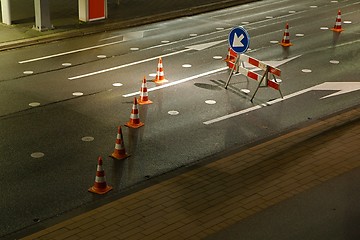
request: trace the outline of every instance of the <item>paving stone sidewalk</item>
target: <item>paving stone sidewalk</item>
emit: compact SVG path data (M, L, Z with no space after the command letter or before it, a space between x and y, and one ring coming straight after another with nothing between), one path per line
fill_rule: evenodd
M279 204L283 201L359 166L360 120L360 106L323 120L319 120L306 127L299 129L208 164L194 169L75 217L28 236L22 239L145 239L149 240L154 239L200 239L222 230L234 224L275 204Z

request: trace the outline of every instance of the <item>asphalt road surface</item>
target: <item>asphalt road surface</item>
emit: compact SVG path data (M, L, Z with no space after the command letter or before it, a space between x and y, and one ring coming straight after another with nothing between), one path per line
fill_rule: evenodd
M326 0L310 1L279 1L268 0L253 3L219 11L125 30L108 32L13 50L0 53L0 98L1 160L0 237L72 210L116 195L157 176L204 160L219 153L223 153L281 133L302 124L359 104L359 70L360 2L356 0L334 2ZM259 82L238 75L232 76L228 89L223 89L230 72L223 61L228 51L228 34L234 26L243 26L250 34L250 49L247 54L282 70L281 83L282 100L279 92L270 88L260 88L252 103L251 99ZM138 129L123 128L125 146L131 157L124 161L116 161L107 157L114 149L117 131L117 126L125 124L129 119L134 97L138 95L144 75L148 79L147 86L152 105L139 106L140 119L146 125ZM105 196L97 196L86 191L94 182L98 155L103 157L107 182L115 188ZM160 86L151 81L156 70L159 56L163 59L165 77L170 81ZM294 45L286 49L273 41L281 41L286 23L289 23L290 39ZM341 9L344 31L339 34L328 30L334 26L338 10Z

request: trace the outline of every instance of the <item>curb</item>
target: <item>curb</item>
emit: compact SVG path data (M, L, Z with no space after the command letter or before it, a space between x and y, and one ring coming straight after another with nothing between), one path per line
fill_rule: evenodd
M160 14L152 15L130 20L119 21L115 19L113 20L106 20L100 21L96 23L90 23L93 25L83 27L80 25L74 25L74 28L78 28L72 30L55 33L44 36L27 38L28 39L17 40L0 43L0 51L9 50L33 45L47 43L68 38L71 38L83 36L109 31L122 29L144 25L178 18L190 16L231 7L238 5L256 1L258 0L226 0L218 2L186 9L178 10L170 12Z

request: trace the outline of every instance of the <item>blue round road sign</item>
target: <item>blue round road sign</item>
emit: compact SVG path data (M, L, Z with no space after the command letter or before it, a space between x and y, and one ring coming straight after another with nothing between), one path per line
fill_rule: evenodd
M228 39L231 49L237 53L244 53L248 49L250 41L250 38L246 30L242 27L234 27L229 34L229 38Z

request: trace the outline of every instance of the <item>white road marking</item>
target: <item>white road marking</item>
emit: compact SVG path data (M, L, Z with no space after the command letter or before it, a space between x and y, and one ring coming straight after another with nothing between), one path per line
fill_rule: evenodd
M36 107L42 105L38 102L33 102L29 104L29 106L34 107Z
M260 107L262 106L259 105L246 109L230 114L217 118L215 118L215 119L204 122L202 122L206 125L212 124L214 123L228 119L242 114L256 110L262 108Z
M33 74L35 72L31 71L27 70L29 71L24 71L23 73L27 75Z
M38 61L52 58L62 56L71 54L80 52L89 50L113 45L123 42L122 40L120 41L119 41L103 44L97 45L90 47L78 49L70 51L60 53L36 58L20 61L17 63L21 64Z
M82 96L84 94L81 92L75 92L71 94L74 96Z
M216 73L223 71L228 69L228 67L224 67L222 68L221 68L210 71L196 75L186 78L176 81L165 84L151 88L147 88L148 92L157 90L168 87L172 86L189 81L202 77ZM140 91L136 91L138 92L135 92L123 95L123 97L129 97L134 96L140 94Z
M311 73L313 71L310 69L302 69L302 72L307 73Z
M179 112L175 110L171 110L167 112L169 113L167 114L174 116L179 114Z
M85 74L72 77L68 78L69 80L73 80L91 76L108 72L135 65L151 61L159 58L160 57L164 58L165 57L174 55L185 52L186 52L192 49L185 49L183 50L167 54L157 56L142 60L114 67L97 71Z
M113 83L112 85L116 87L119 87L124 85L121 83Z
M88 136L86 136L81 139L81 140L85 142L89 142L94 141L94 137Z
M185 68L191 68L193 66L190 64L183 64L182 67Z
M41 152L35 152L31 154L31 157L34 158L41 158L45 156L45 154Z
M216 103L216 101L214 100L206 100L205 103L211 105L217 104Z
M175 55L189 51L194 50L200 51L201 50L205 49L223 42L228 40L224 39L226 40L223 40L211 42L189 46L182 50L162 55L157 56L126 64L110 68L97 71L85 74L72 77L68 78L69 80L73 80L86 77L104 73L107 72L112 71L131 66L151 61L159 58L162 57L162 58Z
M284 98L281 98L277 99L267 102L268 103L263 106L261 105L259 105L252 107L236 112L220 117L204 122L203 123L203 124L208 125L225 120L230 118L244 114L261 108L268 105L271 105L275 103L280 102L285 100L299 95L309 91L313 89L313 87L306 89L284 96Z
M151 73L150 72L149 77L151 77L153 78L157 76L157 73Z
M334 93L323 97L319 99L324 99L330 97L336 96L338 95L360 90L360 82L324 82L324 83L305 89L298 91L288 95L284 96L284 98L280 98L266 102L266 104L259 105L252 107L236 112L216 118L205 122L203 122L203 124L208 125L228 119L237 116L256 110L266 106L274 104L294 97L305 93L314 90L321 90L319 91L327 90L332 91L336 90L337 92Z

